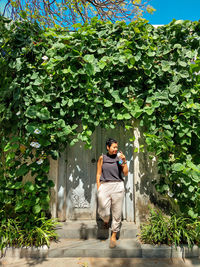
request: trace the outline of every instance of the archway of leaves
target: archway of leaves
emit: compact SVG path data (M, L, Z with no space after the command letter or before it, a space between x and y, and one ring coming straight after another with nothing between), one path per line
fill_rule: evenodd
M64 30L48 29L43 31L35 24L31 24L25 21L11 23L1 16L0 25L0 37L1 53L0 62L1 98L0 102L1 160L0 198L1 220L18 216L30 223L49 210L49 187L53 186L52 182L48 180L49 164L49 156L56 158L60 149L68 143L72 145L81 139L90 148L90 138L95 127L114 128L118 121L123 121L126 128L133 127L132 121L139 120L144 130L146 141L149 151L153 151L157 158L161 180L156 186L158 191L169 199L177 211L193 218L200 216L200 167L199 162L200 140L200 121L199 117L200 107L199 100L200 96L199 77L196 72L200 71L200 66L198 57L200 44L200 23L188 21L173 21L169 24L156 29L144 20L140 20L127 25L121 22L114 24L93 19L91 24L86 24L79 28L77 32L68 32ZM35 183L28 182L24 184L23 178L29 171L35 178ZM77 121L81 121L81 131L77 130L78 125Z

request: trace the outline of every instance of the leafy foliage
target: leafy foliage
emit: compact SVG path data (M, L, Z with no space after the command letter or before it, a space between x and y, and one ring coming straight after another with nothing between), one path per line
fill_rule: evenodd
M200 216L200 176L199 153L200 143L199 120L200 103L199 77L197 73L200 69L199 58L200 22L174 21L157 29L142 19L127 25L123 22L112 23L99 21L96 18L80 27L76 32L68 32L63 29L51 28L44 31L36 24L31 24L25 20L21 22L10 22L1 16L0 25L0 48L1 54L0 61L1 97L0 106L1 164L0 196L1 218L15 218L19 216L29 221L33 220L33 216L40 217L48 213L49 205L49 188L53 186L52 181L48 181L49 163L49 157L57 158L61 150L68 144L73 145L79 141L85 142L87 148L91 148L91 136L97 126L114 129L118 121L123 122L126 129L134 128L134 121L139 120L144 132L148 150L154 153L157 159L160 177L160 181L156 186L157 190L172 203L172 208L187 217L196 218ZM35 182L24 182L23 177L30 172L35 178Z
M8 220L0 225L0 233L1 237L0 246L1 254L6 247L26 247L33 246L38 247L46 245L49 247L51 240L57 240L58 236L55 229L58 224L54 219L48 219L44 217L38 218L36 217L32 224L29 224L20 219L21 218L13 219L9 218Z
M163 214L161 210L150 208L150 214L149 218L147 222L141 226L141 231L140 238L142 242L149 244L163 244L179 246L183 244L187 244L191 248L194 244L199 245L200 235L200 220L195 220L174 214L173 216L167 216Z

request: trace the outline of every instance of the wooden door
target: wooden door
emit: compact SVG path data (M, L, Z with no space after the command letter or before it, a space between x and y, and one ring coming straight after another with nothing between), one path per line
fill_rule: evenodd
M125 177L125 186L126 190L123 208L123 219L129 221L134 221L134 196L133 167L133 144L129 140L132 136L130 131L125 131L123 127L119 125L116 129L107 130L99 128L98 127L92 136L92 142L93 148L90 150L86 150L83 143L80 142L72 147L67 147L60 160L59 165L58 197L58 217L62 220L70 220L93 219L97 219L96 209L97 211L97 201L96 197L97 193L96 184L96 168L98 159L101 154L106 152L105 142L110 137L111 137L117 140L119 145L119 149L123 151L127 158L129 169L129 173L127 177Z

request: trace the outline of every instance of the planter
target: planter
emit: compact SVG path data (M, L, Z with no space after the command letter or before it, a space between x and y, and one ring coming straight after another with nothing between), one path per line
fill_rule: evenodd
M142 252L142 258L189 258L200 257L200 247L196 246L194 246L191 248L190 248L186 245L180 246L176 248L175 246L159 245L141 244Z

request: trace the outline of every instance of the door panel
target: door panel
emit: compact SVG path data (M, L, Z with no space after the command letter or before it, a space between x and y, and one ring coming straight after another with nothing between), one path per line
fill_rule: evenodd
M95 193L96 175L96 148L95 144L96 142L95 133L92 138L92 142L93 146L92 150L84 149L84 143L80 142L76 144L72 147L67 148L66 184L66 219L92 219L96 216L95 203L96 202L95 198L96 192Z

